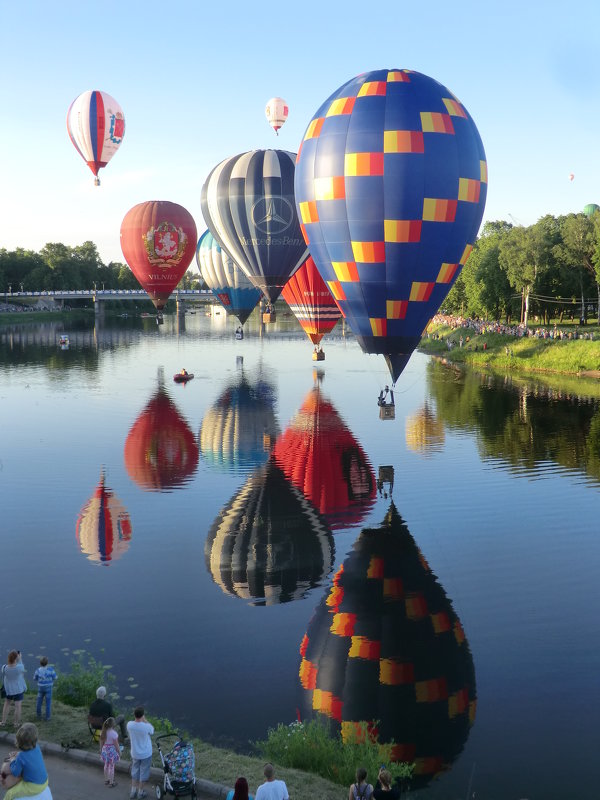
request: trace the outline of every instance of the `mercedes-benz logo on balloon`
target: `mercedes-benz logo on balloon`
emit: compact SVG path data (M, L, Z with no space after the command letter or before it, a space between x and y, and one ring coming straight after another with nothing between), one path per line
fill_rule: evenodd
M281 233L288 229L292 223L294 216L294 210L290 202L282 196L266 196L259 199L252 207L252 220L257 229L263 233L272 235Z

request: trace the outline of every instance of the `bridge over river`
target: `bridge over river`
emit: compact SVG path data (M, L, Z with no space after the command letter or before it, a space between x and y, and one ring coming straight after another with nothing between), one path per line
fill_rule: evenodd
M44 301L52 301L52 304L61 307L66 303L73 300L92 299L96 313L101 313L103 309L102 303L110 301L138 301L149 300L148 294L143 289L99 289L95 288L83 290L29 291L12 291L12 285L9 285L9 291L0 292L0 301L10 303L17 301L29 304ZM176 289L171 296L176 302L178 307L183 303L211 303L215 301L212 291L208 290L186 289Z

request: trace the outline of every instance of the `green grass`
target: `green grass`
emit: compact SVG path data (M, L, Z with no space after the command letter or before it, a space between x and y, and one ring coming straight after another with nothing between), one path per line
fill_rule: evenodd
M595 340L558 340L530 338L520 338L491 333L475 335L466 329L452 329L447 326L436 326L429 330L440 335L440 339L422 339L418 348L424 352L442 356L453 362L505 371L551 373L569 375L579 375L586 372L600 372L600 330L596 327L588 327L587 332L594 331ZM451 351L447 349L446 342L448 338L457 344ZM461 349L458 345L461 334L465 340L465 345ZM466 343L466 336L470 336L470 341ZM482 349L485 342L487 349Z

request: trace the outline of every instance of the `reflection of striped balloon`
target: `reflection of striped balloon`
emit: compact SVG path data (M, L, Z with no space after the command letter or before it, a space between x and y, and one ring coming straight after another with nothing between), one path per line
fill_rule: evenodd
M217 242L208 229L199 239L196 251L196 260L202 277L208 287L223 306L227 313L237 317L242 326L260 300L261 292L253 286L249 279Z
M324 397L319 388L315 386L306 397L302 406L286 430L276 443L273 453L278 464L288 479L305 495L324 517L333 530L360 523L375 500L376 487L372 468L364 451L329 400Z
M202 189L201 206L206 224L217 241L243 270L254 286L262 291L271 304L275 301L289 278L306 257L307 253L295 206L294 191L295 154L281 150L254 150L226 159L216 166L209 175Z
M280 432L274 412L274 395L271 385L262 380L251 382L242 374L238 382L228 387L204 416L199 434L200 448L204 460L212 466L229 471L246 471L267 462L274 441Z
M301 646L300 678L307 714L325 717L338 723L345 740L357 729L357 723L367 723L382 743L394 741L395 760L416 763L414 787L425 785L432 777L448 768L464 747L475 715L476 697L473 659L461 625L444 591L430 570L404 523L392 505L382 528L363 530L352 551L334 578L333 586L315 612Z
M77 521L76 536L81 550L91 561L106 565L119 558L128 549L132 531L129 515L123 505L105 485L104 473L93 495L81 511Z
M318 514L300 493L290 485L274 462L270 461L251 475L243 487L220 513L210 530L205 543L205 557L207 569L223 591L251 601L257 605L272 605L303 598L310 589L321 584L333 568L334 546L331 533Z
M331 332L341 317L341 313L330 292L316 268L313 260L310 256L289 280L282 291L282 295L312 343L318 345L324 335Z

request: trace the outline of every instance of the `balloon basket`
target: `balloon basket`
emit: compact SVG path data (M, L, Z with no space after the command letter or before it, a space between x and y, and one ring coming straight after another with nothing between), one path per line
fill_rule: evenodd
M395 420L395 406L390 404L380 406L379 411L379 418L382 420Z
M273 311L269 312L267 312L263 313L262 318L263 323L266 324L274 323L276 320L276 313Z
M319 350L317 351L313 351L312 356L312 360L315 361L324 361L325 359L325 354L323 350Z

